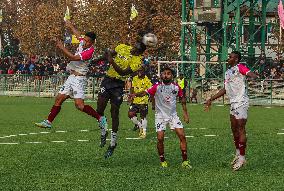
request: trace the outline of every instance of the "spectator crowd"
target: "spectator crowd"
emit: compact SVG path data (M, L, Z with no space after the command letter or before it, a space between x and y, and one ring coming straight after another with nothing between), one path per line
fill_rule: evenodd
M32 56L25 56L23 57L8 57L0 59L0 74L24 74L37 76L58 75L67 75L66 67L69 61L67 59L60 57L54 58L56 57ZM279 61L275 60L275 61L264 63L259 63L259 68L255 72L263 79L284 79L284 62ZM157 62L154 58L151 62L149 58L144 58L144 65L146 69L146 73L151 79L152 83L159 82ZM99 61L91 63L89 72L87 76L99 77L103 77L108 66L108 64L103 61ZM175 69L176 64L171 66Z

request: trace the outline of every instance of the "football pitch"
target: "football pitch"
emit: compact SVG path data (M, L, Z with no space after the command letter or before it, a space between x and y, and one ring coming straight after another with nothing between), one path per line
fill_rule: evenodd
M214 105L209 113L204 113L202 105L187 105L190 113L191 123L185 125L188 147L189 158L193 167L191 170L181 169L181 156L178 139L175 134L168 129L166 133L165 146L165 155L170 167L164 169L160 168L158 155L156 149L156 143L154 127L154 116L153 111L149 110L148 121L148 131L146 139L137 139L139 133L132 130L133 126L127 116L128 104L123 104L120 114L120 125L118 145L112 157L107 160L103 157L107 147L99 148L100 133L97 121L85 114L76 110L72 101L64 103L60 113L54 122L52 130L40 129L34 126L34 122L39 122L46 117L55 99L47 98L11 97L0 96L0 190L9 190L18 191L28 190L37 191L72 190L76 191L85 190L219 190L284 190L284 107L250 107L247 128L248 141L247 152L247 164L239 171L233 172L230 165L234 152L228 116L228 106ZM110 121L109 108L107 108L106 115ZM95 102L88 103L95 107ZM182 107L178 106L179 114Z

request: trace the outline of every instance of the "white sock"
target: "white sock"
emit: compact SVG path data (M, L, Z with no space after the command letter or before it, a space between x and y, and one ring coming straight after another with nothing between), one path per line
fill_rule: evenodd
M240 154L240 150L238 149L236 149L236 156L239 156Z
M143 132L146 133L147 127L147 119L141 119L141 125L143 129Z
M103 135L105 135L107 130L105 128L101 128L101 135L105 136Z
M111 132L111 139L110 144L111 146L115 146L116 145L117 137L117 133L116 133L112 131Z
M136 126L137 124L140 129L141 125L141 124L136 116L135 116L131 118L131 120Z
M246 160L245 159L245 156L243 155L239 155L239 159L242 161Z

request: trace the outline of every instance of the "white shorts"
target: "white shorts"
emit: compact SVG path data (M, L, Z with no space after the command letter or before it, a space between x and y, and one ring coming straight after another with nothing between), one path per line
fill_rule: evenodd
M85 97L84 90L85 92L86 83L87 81L85 76L76 76L72 74L68 78L60 89L59 92L60 94L69 95L70 97L84 99Z
M176 113L175 115L174 115L168 118L166 118L160 115L156 114L155 117L155 124L156 132L163 131L167 130L166 129L167 124L169 124L171 130L173 130L177 128L183 128L183 127L182 123Z
M232 103L230 109L230 114L234 116L235 116L236 119L247 119L248 115L248 110L249 106L248 102L245 102L241 104L237 103Z

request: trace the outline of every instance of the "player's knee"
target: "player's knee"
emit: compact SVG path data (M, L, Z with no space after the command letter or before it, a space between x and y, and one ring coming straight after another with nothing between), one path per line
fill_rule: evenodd
M136 116L135 112L128 112L128 116L130 119Z
M83 111L84 109L84 104L75 104L75 106L78 110Z

